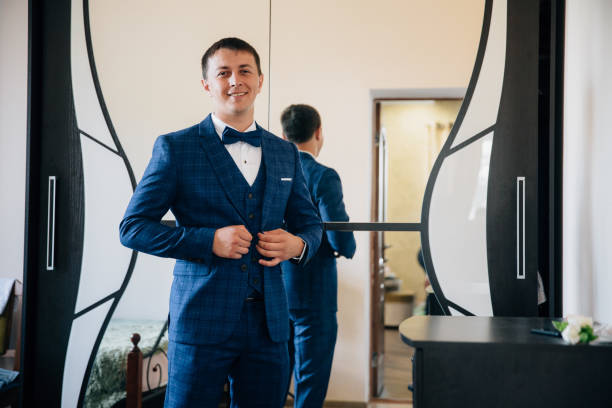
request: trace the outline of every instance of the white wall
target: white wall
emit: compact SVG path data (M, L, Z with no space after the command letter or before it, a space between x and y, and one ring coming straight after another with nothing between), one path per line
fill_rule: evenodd
M603 322L612 323L612 252L610 248L612 240L612 190L610 186L610 175L612 171L612 142L610 116L612 109L612 50L609 43L612 38L612 2L605 0L582 1L578 0L566 0L566 37L564 123L563 224L563 315L578 313L591 316Z
M28 29L28 2L21 0L1 0L0 5L0 229L0 277L16 278L22 280L23 272L25 189L27 124L27 51Z

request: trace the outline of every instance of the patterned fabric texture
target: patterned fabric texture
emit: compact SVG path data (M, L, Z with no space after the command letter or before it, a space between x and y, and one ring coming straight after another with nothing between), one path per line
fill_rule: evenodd
M310 262L297 265L290 262L282 262L283 276L289 297L289 309L299 309L337 311L337 281L336 256L343 256L351 259L356 249L356 243L352 232L335 231L326 231L323 235L320 247ZM301 163L312 201L315 205L323 221L348 221L349 217L344 206L341 181L336 171L319 163L308 153L300 152Z
M337 323L336 312L328 311L291 310L291 334L288 348L290 355L290 366L294 374L294 408L322 407L324 402L328 387L337 335Z
M231 225L248 225L248 216L240 202L241 198L234 162L217 136L210 115L199 124L183 130L161 136L156 141L151 159L133 195L120 226L120 237L123 244L136 250L163 257L177 258L170 298L170 314L169 337L171 341L189 344L217 344L227 339L237 327L247 290L247 275L244 271L250 259L229 259L217 257L211 250L216 229ZM318 249L322 232L321 222L311 201L295 146L258 127L262 132L262 161L265 165L265 189L261 219L261 231L284 227L304 240L309 249L302 262L306 262ZM272 268L264 267L263 274L266 321L270 339L275 342L287 341L289 332L287 298L281 275L280 265ZM175 214L176 228L164 226L159 221L169 208Z
M209 408L218 408L224 382L229 375L232 407L243 407L280 408L284 404L289 373L287 342L273 342L268 338L265 328L265 314L263 302L244 303L240 321L235 332L222 344L214 345L195 345L170 342L168 350L169 364L169 379L164 408L184 408L188 407Z

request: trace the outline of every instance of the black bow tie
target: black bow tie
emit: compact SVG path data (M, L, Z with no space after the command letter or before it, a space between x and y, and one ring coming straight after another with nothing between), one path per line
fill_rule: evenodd
M255 147L261 147L261 133L260 129L248 132L240 132L228 126L226 126L222 134L222 140L223 144L232 144L238 142L245 142Z

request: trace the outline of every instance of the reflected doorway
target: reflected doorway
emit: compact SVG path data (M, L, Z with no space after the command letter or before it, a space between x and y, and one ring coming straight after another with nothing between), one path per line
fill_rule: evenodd
M374 99L374 164L372 221L420 224L424 193L429 175L439 153L450 132L462 103L462 97L442 98L424 98L413 99ZM420 231L386 231L372 233L372 315L372 356L371 389L373 398L396 401L412 401L412 393L410 389L412 369L411 354L412 350L401 342L398 331L398 325L409 316L431 313L433 295L420 257Z

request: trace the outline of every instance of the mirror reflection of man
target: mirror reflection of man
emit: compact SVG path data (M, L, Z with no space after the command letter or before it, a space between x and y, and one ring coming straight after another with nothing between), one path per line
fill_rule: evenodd
M286 262L282 264L283 274L289 301L291 324L291 338L289 344L290 358L294 373L295 407L322 407L328 386L337 334L337 280L336 257L341 256L351 259L357 249L353 232L326 231L317 252L307 264L297 264ZM349 218L345 210L341 183L338 173L333 169L325 166L316 161L323 144L323 136L320 116L313 107L306 105L291 105L282 113L281 118L284 138L297 144L306 181L312 199L323 221L348 221Z
M296 147L264 130L254 122L254 103L263 83L259 57L253 46L237 38L225 38L212 45L202 57L203 87L212 99L215 110L200 123L186 129L161 136L156 141L150 162L134 193L120 227L121 242L130 248L158 256L177 258L170 298L168 359L170 371L164 407L217 407L225 381L229 376L233 407L281 407L284 402L289 374L287 343L289 330L287 300L279 263L286 260L299 264L306 262L317 250L322 232L322 226L306 187ZM169 208L177 219L176 229L165 226L159 222Z

